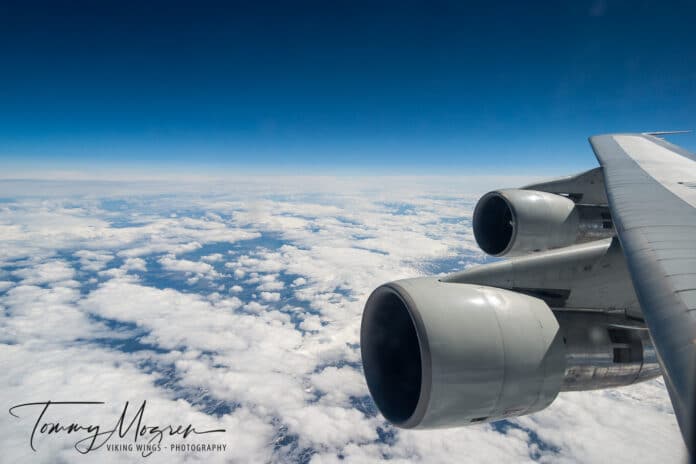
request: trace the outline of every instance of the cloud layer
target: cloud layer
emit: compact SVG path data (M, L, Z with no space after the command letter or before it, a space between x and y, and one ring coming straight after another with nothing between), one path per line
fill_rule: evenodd
M562 394L550 408L535 415L503 423L453 430L416 432L393 429L377 412L368 395L361 372L358 339L360 316L365 298L378 284L398 278L451 271L486 260L475 245L469 221L476 197L472 188L453 181L403 184L397 180L373 178L339 183L286 179L274 186L259 178L216 190L152 191L152 187L96 193L61 187L61 195L23 195L0 202L0 361L3 410L26 401L90 399L106 402L105 409L80 412L80 419L97 421L116 415L125 402L149 401L148 418L153 423L183 422L227 429L225 453L162 452L147 458L152 462L365 462L387 460L399 462L647 462L680 460L685 452L662 380L614 390ZM30 417L15 418L7 414L0 419L0 442L8 461L69 462L75 460L74 439L54 436L40 438L36 454L29 449ZM99 451L100 462L142 462L139 454Z

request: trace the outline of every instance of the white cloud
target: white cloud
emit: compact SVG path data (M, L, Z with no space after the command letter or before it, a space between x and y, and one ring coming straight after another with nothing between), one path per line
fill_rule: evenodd
M0 336L3 343L24 343L31 344L40 342L50 344L70 342L88 334L92 331L96 334L105 330L101 325L91 323L85 314L74 305L80 298L79 292L73 288L63 287L43 288L32 285L18 285L8 291L6 295L0 298L0 305L4 306L3 316L0 320Z
M147 265L145 260L141 258L128 258L124 261L123 268L132 271L136 271L147 272Z
M256 288L260 291L273 291L282 290L285 286L284 282L280 281L277 274L269 274L265 275L258 280L262 283Z
M320 372L312 375L310 380L315 389L321 392L325 395L322 399L322 403L325 403L350 408L349 398L352 396L358 397L365 394L365 387L362 374L353 368L347 367L339 368L331 366L325 368Z
M267 309L268 307L255 301L252 301L244 305L244 309L251 312L257 313L261 313Z
M208 262L218 262L222 260L224 256L220 253L213 253L215 254L211 254L201 257L201 260Z
M320 317L316 315L310 315L304 315L302 323L300 324L300 328L307 331L316 331L321 330L322 326Z
M238 279L240 279L244 277L245 276L245 272L244 271L240 269L236 269L234 272L234 276Z
M74 253L75 256L79 258L80 264L82 269L90 271L98 271L102 269L113 259L113 255L110 253L101 251L101 252L89 250L81 250Z
M27 285L42 284L47 284L72 280L75 275L75 270L63 261L57 260L53 260L33 266L23 268L12 273L22 279L22 283Z
M340 449L348 443L369 443L376 440L378 436L373 423L357 410L350 408L309 404L286 414L286 420L291 431L300 434L300 445L318 447L327 447L335 449Z
M260 297L263 301L270 302L275 302L280 301L280 293L274 292L262 292L260 293Z
M217 276L217 273L211 265L207 263L194 261L183 259L177 259L172 256L164 256L158 261L165 270L205 275L209 277L213 277Z

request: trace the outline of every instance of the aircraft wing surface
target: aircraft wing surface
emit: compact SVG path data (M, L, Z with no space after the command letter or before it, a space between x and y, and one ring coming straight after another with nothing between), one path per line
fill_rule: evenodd
M681 430L692 456L694 452L694 372L696 368L696 156L657 137L658 133L648 134L613 134L592 136L589 140L604 173L606 191L612 217L649 332L657 351L665 380Z

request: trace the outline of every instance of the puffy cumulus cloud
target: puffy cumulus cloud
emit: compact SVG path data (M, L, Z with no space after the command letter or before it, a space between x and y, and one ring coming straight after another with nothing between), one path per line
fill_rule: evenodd
M244 309L251 312L256 313L261 313L265 311L268 307L267 305L264 305L255 301L251 301L243 306Z
M108 262L114 258L112 253L87 250L81 250L74 253L75 256L78 257L82 269L90 271L98 271L104 268Z
M280 293L272 292L262 292L260 293L260 297L263 301L270 302L276 302L280 301Z
M277 274L270 274L263 276L259 279L260 285L256 288L260 291L273 291L282 290L285 286L284 282L280 281Z
M234 276L239 279L243 278L246 274L243 270L239 269L236 269L234 272ZM234 266L229 266L225 265L228 267L232 267ZM231 263L226 263L229 264Z
M351 397L358 397L365 394L362 378L362 374L354 368L348 367L336 368L338 367L330 366L317 373L312 374L310 378L311 383L314 389L322 395L321 402L326 403L349 407Z
M215 253L208 255L204 256L201 258L203 261L210 262L218 262L223 260L223 255L220 253Z
M321 330L322 326L321 318L319 316L310 314L305 314L302 319L303 319L300 325L300 329L307 331L316 331Z
M25 267L21 269L14 271L13 275L22 279L22 283L29 285L36 284L50 284L63 281L71 281L75 275L75 270L64 261L56 260L52 260L37 265Z
M348 443L370 443L378 440L378 434L373 422L356 409L343 407L310 404L303 407L287 413L285 418L291 432L299 434L301 446L317 449L328 448L339 450Z
M98 423L117 414L124 401L148 401L148 421L154 424L181 422L228 430L220 441L229 445L221 454L163 452L148 458L149 462L581 462L670 462L685 458L684 449L663 383L659 380L620 389L563 394L544 412L503 423L452 430L412 431L393 429L374 409L361 373L359 343L360 317L365 298L372 289L385 281L466 267L483 259L474 242L470 222L476 196L465 180L371 179L367 180L305 179L249 179L215 184L214 189L155 196L152 186L90 195L15 198L0 205L0 363L3 407L38 398L105 400L107 411L87 410L79 419ZM7 416L0 420L0 442L7 462L72 462L77 458L69 440L57 437L42 438L39 454L27 449L27 419ZM138 454L100 452L93 457L104 462L143 462ZM497 180L491 187L527 183Z
M164 270L198 274L207 276L213 278L217 276L218 274L210 264L203 262L199 262L183 259L176 259L172 254L161 258L159 262Z
M145 260L141 258L127 258L124 262L122 267L127 270L131 271L135 271L146 272L147 270L147 264Z

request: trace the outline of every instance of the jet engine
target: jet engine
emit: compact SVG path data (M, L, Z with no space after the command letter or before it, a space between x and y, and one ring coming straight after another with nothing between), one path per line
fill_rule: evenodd
M406 428L419 427L426 428L464 425L538 411L549 405L560 391L564 369L564 351L558 323L550 309L542 300L506 290L463 284L445 283L431 277L398 281L381 286L369 297L363 316L361 335L363 365L369 389L376 404L385 417L393 423Z
M607 206L578 204L568 197L553 193L522 189L509 189L489 192L480 199L475 208L473 219L473 228L476 241L482 250L493 256L516 256L533 252L564 247L574 244L611 237L614 232Z
M364 372L371 395L382 414L395 425L406 428L433 428L459 426L492 421L536 412L550 405L560 391L587 390L625 385L659 375L659 368L653 347L646 332L635 326L623 326L622 319L599 313L566 311L555 314L542 299L503 289L476 285L444 282L435 278L417 278L388 283L376 289L368 299L363 316L361 331L361 346Z

